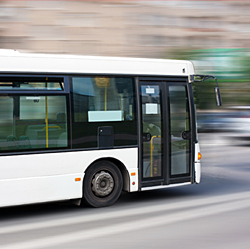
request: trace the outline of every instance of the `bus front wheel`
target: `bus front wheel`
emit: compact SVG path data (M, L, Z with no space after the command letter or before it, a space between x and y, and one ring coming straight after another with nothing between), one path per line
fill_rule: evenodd
M84 201L88 204L94 207L102 207L112 205L119 197L121 193L123 185L123 179L120 171L118 167L113 163L109 161L101 161L93 164L87 171L85 175L83 187Z

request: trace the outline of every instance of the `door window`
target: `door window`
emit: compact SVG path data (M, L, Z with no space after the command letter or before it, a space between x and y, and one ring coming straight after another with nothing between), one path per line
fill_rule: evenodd
M187 92L186 86L169 86L169 92L170 114L170 130L171 164L170 170L171 172L171 176L190 174L190 164L189 160L190 156L190 141L191 137L190 126L190 117Z
M163 149L162 142L162 93L159 85L141 85L142 120L143 138L143 178L158 177L162 176L162 147Z

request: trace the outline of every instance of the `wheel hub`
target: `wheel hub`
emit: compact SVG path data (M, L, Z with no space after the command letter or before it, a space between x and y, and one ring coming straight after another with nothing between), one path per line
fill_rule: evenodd
M97 173L93 179L92 182L92 190L95 194L97 196L103 197L109 195L112 191L114 187L114 181L112 176L108 173L104 171L100 171L102 172Z

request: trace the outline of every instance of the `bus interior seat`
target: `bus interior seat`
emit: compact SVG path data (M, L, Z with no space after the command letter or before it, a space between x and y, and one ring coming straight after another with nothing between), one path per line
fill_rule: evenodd
M68 141L67 132L62 132L64 133L61 133L58 139L57 143L57 147L67 147L68 145Z
M25 135L30 139L30 145L34 148L44 148L46 144L46 127L43 123L42 125L30 125L27 127ZM54 147L58 146L57 145L57 140L58 140L61 133L63 133L63 131L60 126L59 126L56 124L49 124L49 145L51 145Z
M7 147L10 148L17 148L18 146L18 141L16 137L12 135L8 135L10 136L7 136Z
M23 135L19 137L19 143L18 147L21 149L27 149L31 148L30 140L28 136L24 135Z
M62 112L60 112L56 114L56 117L57 123L65 123L66 121L66 114Z
M65 130L66 128L66 114L62 112L60 112L56 114L56 121L57 125L61 127L61 128Z

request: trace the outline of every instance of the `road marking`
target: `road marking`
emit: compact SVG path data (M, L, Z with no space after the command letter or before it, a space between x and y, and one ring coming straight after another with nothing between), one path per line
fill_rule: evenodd
M226 202L232 202L244 199L250 199L250 191L239 193L212 197L193 200L188 202L184 201L173 203L165 203L156 205L152 205L144 207L140 207L127 209L122 209L115 211L111 210L104 213L91 214L89 215L84 212L84 216L70 217L54 220L41 221L34 223L5 226L0 228L0 234L12 233L38 229L49 228L59 226L64 226L77 224L82 223L93 222L110 219L118 218L122 218L128 216L133 216L153 213L165 211L175 211L179 209L197 207L205 205L209 205L218 204Z
M174 223L218 214L233 211L250 207L250 199L233 202L229 205L227 203L210 206L188 211L184 211L179 213L173 214L162 215L158 217L148 218L144 218L139 221L126 222L108 226L81 231L75 232L43 238L23 242L19 242L0 246L1 249L35 249L51 247L63 244L97 238L107 236L138 230L166 225Z
M160 211L167 211L172 210L176 211L176 206L186 209L184 211L168 214L161 215L156 217L142 218L138 221L123 222L118 224L104 226L104 227L90 229L72 232L60 235L51 236L22 242L18 242L2 245L1 244L0 249L33 249L46 248L50 246L54 246L72 242L80 241L123 233L153 227L175 223L222 213L238 210L250 207L250 192L244 192L246 193L224 196L220 196L196 201L188 204L184 202L176 203L173 206L168 204L152 206L145 208L128 209L126 213L122 210L115 212L110 211L108 217L107 214L91 215L86 217L76 217L73 223L69 223L70 218L57 221L56 223L52 221L52 225L48 222L42 224L42 228L45 228L44 225L54 226L57 224L63 225L63 222L68 222L65 224L75 224L77 220L81 219L83 223L87 221L100 221L100 216L104 221L115 217L126 217L127 215L144 214ZM29 228L36 229L41 228L34 224L29 224ZM195 209L190 209L190 207L195 207ZM18 226L19 230L22 226ZM105 215L107 218L102 218Z

